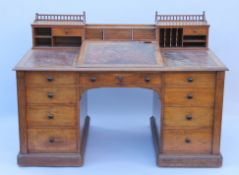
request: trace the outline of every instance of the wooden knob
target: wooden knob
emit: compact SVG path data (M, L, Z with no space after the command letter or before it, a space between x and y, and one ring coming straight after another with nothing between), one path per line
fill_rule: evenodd
M187 80L190 84L191 83L193 82L193 78L192 77L188 77Z
M119 82L122 82L124 78L123 76L118 76L116 77Z
M190 144L191 142L192 141L188 138L186 138L185 141L185 143Z
M192 115L187 115L185 116L186 120L190 121L191 119L192 121L193 116L192 118Z
M92 82L96 82L97 78L96 80L96 77L91 77L90 80Z
M54 119L54 115L52 114L48 114L48 119L50 120Z
M54 81L54 77L50 76L48 76L47 79L48 82L50 82Z
M55 143L55 138L54 137L50 137L48 141L48 142L52 144L53 143Z
M190 99L188 100L193 99L193 96L190 92L187 96L187 99Z
M144 80L145 80L146 83L149 83L151 81L149 77L147 75Z
M51 92L47 92L49 93L47 95L49 99L52 99L54 96L55 95Z

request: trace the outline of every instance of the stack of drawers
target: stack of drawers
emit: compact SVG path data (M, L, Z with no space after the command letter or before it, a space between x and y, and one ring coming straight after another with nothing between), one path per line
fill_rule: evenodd
M163 96L164 104L162 123L163 130L162 131L162 137L161 152L164 154L210 154L212 150L212 135L214 112L215 82L216 74L213 72L185 72L183 73L165 73L164 79L165 87Z
M27 129L27 148L29 153L55 153L59 152L63 153L76 152L78 145L77 140L79 132L78 133L79 127L77 123L78 111L77 105L78 103L77 90L76 86L77 82L77 74L73 72L28 72L25 74L26 90L26 101L27 105L26 109Z

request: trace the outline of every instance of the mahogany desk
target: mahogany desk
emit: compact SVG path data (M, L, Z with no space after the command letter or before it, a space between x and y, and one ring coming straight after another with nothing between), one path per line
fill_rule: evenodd
M129 88L133 87L148 88L154 90L154 109L150 119L158 166L187 167L219 167L222 163L222 157L220 153L220 141L224 79L224 73L227 69L212 52L208 47L208 25L204 15L175 15L169 16L156 14L156 25L94 25L86 24L84 15L47 15L37 14L32 26L33 36L33 47L16 66L17 78L20 135L20 152L18 156L18 164L22 166L82 166L84 157L84 153L89 127L90 119L87 115L87 90L92 88L111 87L120 87Z

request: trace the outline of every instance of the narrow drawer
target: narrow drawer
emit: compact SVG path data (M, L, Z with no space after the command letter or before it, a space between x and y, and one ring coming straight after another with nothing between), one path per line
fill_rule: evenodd
M89 86L89 87L106 86L133 86L137 85L146 86L161 86L161 78L160 74L150 73L141 74L129 73L98 73L96 74L81 74L79 80L80 78L80 85Z
M83 29L79 28L53 28L52 31L52 35L55 36L83 36L83 31L84 33Z
M75 85L76 83L77 73L73 72L27 72L25 76L26 80L26 86L29 87L40 87L38 86L45 87L50 86L71 85Z
M208 33L208 28L206 27L200 27L196 26L198 27L185 27L183 30L183 34L186 35L207 35Z
M74 106L28 106L27 109L27 122L29 127L55 127L59 126L68 127L74 127L76 124L76 110Z
M196 107L165 107L164 109L164 113L163 124L164 128L169 129L173 129L177 128L178 129L189 128L193 129L208 128L212 127L213 117L213 108L201 107L202 108Z
M39 104L37 103L50 104L58 103L71 104L76 103L77 99L76 92L77 91L76 87L53 87L51 88L28 88L26 92L27 99L27 103L30 104Z
M204 72L206 73L200 72L187 72L183 73L165 73L165 83L167 87L197 87L214 88L215 86L215 82L216 74L212 72L213 73Z
M214 94L215 96L214 90L215 92L214 88L201 88L203 89L197 88L167 88L166 87L164 96L165 104L165 105L172 106L178 106L176 105L183 106L201 106L210 107L214 106Z
M163 153L182 154L207 154L211 152L212 142L212 135L211 130L164 130L163 135L162 149Z
M60 152L76 152L77 147L76 130L72 129L28 129L28 151L31 152L38 152L36 153L44 152L55 152L53 153Z

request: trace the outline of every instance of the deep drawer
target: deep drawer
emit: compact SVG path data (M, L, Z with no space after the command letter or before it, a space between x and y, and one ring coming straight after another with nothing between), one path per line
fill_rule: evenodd
M214 95L215 97L214 89L206 88L201 88L203 89L197 88L166 88L165 91L165 96L164 101L165 99L165 105L172 106L202 106L209 107L214 106Z
M186 153L193 154L207 154L211 152L212 142L212 135L211 130L164 130L163 133L163 140L162 145L163 143L162 149L163 153L184 154L188 154Z
M202 108L196 107L165 107L164 109L164 113L163 124L164 128L169 129L184 129L192 128L196 129L203 128L208 128L212 127L214 110L212 109L214 108L200 107Z
M76 152L77 147L76 130L72 129L28 129L28 148L29 152Z
M74 106L28 106L27 109L27 123L29 127L55 127L59 126L68 127L74 127L76 124L76 114L76 110Z

